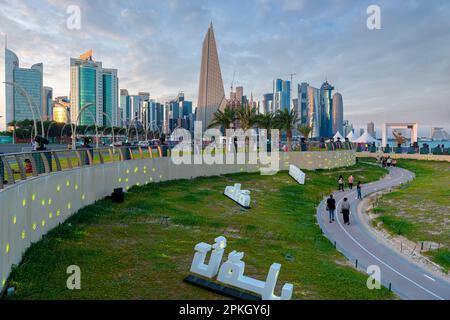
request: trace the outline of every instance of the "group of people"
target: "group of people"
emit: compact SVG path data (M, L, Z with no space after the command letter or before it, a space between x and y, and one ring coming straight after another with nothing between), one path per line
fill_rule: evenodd
M344 224L350 225L350 203L347 197L344 197L342 204L341 203L340 211L343 216ZM336 206L336 201L331 193L331 196L327 199L326 204L326 209L329 214L329 222L331 223L335 221L336 217L335 218ZM345 187L344 177L340 174L338 181L338 185L340 193L344 191ZM361 181L358 181L356 185L357 199L362 199L362 186ZM353 190L354 180L353 175L350 175L347 180L348 180L348 184L349 190Z
M397 164L397 160L395 159L393 159L389 156L380 156L382 157L377 156L377 163L379 163L383 168L388 167L395 167Z

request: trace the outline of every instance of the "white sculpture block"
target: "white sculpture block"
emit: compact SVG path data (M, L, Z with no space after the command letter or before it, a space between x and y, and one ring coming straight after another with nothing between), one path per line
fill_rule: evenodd
M290 165L289 170L289 175L293 178L300 184L304 185L305 183L306 176L304 172L297 167L293 165Z
M233 200L242 206L246 208L250 208L251 197L250 196L250 191L248 190L241 190L241 184L237 183L233 186L227 186L224 193L225 195Z
M198 243L195 247L196 252L192 263L190 271L197 274L207 277L211 278L217 274L226 246L226 238L220 236L215 239L215 244L212 246L206 243ZM208 266L205 262L206 256L209 251L211 251L211 247L213 250Z
M288 283L283 285L281 296L276 296L274 292L281 266L280 264L274 262L271 266L265 282L244 275L245 268L245 264L242 260L244 256L243 252L232 251L228 256L228 260L219 267L223 254L223 250L226 245L226 239L223 237L217 237L215 247L208 266L204 263L206 254L212 247L205 243L200 243L195 246L196 253L190 271L198 274L211 278L218 274L217 281L252 292L260 295L263 300L290 300L293 292L293 285ZM213 254L217 251L217 255Z

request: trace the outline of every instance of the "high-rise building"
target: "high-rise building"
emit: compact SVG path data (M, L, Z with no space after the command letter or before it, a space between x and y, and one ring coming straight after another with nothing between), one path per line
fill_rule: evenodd
M336 134L338 131L341 135L343 132L343 99L341 94L337 92L333 95L332 102L332 135Z
M35 120L39 120L43 114L43 109L42 107L44 90L43 87L43 63L34 64L31 68L20 68L19 64L19 60L16 54L5 47L5 109L4 118L1 118L5 127L10 122L28 119L32 120L34 115ZM27 97L27 93L31 101L31 108Z
M117 122L117 115L119 111L118 94L118 81L116 69L103 69L102 62L93 60L92 54L92 50L83 54L78 58L71 58L70 63L70 76L71 86L70 90L71 112L71 117L74 124L77 120L80 125L91 125L96 124L100 126L104 126L104 113L109 114L113 122ZM117 123L112 124L117 126Z
M263 105L264 113L274 112L273 105L273 97L274 97L273 93L263 94Z
M320 93L321 103L320 102L321 110L321 114L320 127L321 131L320 136L323 137L329 137L333 136L332 119L332 92L335 88L326 81L322 85L320 89Z
M121 125L125 127L130 122L131 114L131 107L130 98L128 90L124 89L120 89L120 107L121 121Z
M68 98L66 97L56 97L53 103L53 109L52 113L53 117L53 121L57 122L58 123L68 123L70 119L69 117L70 115L70 103Z
M113 126L119 126L118 116L119 118L119 103L118 98L119 86L119 80L117 74L117 69L103 69L103 125L108 127Z
M43 99L42 103L43 113L43 119L49 121L53 120L53 112L52 114L53 108L53 89L50 87L45 86L44 88L43 86Z
M242 86L238 86L237 88L236 86L236 100L241 104L243 104L244 100L243 102L244 94L244 90Z
M199 86L198 102L196 112L196 121L202 121L203 130L205 130L211 122L217 110L225 108L226 104L224 89L219 60L212 23L209 27L203 42Z
M343 134L346 138L350 133L350 132L354 132L354 129L352 124L350 124L348 120L345 120L344 123Z
M369 134L374 138L376 138L375 126L373 122L369 122L367 125L367 130L368 134Z
M320 137L321 125L321 118L320 95L320 90L311 86L308 86L307 89L308 104L307 113L307 124L312 128L311 137L316 138Z
M290 110L291 98L290 99L291 93L291 85L290 81L284 81L281 79L277 79L273 81L274 108L274 111L288 109L286 110Z
M298 94L299 108L298 113L301 125L302 124L307 124L308 122L308 90L309 84L304 82L302 82L302 83L298 85Z

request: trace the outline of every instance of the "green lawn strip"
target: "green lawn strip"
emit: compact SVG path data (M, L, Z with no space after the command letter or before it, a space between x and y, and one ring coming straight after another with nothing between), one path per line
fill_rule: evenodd
M380 217L376 219L375 223L382 222L388 231L395 234L400 234L415 242L433 242L443 248L441 253L429 253L430 257L436 262L447 268L449 263L445 261L443 252L450 247L450 228L448 222L450 218L449 212L450 206L450 189L449 185L450 177L450 166L448 162L425 161L398 159L398 166L408 169L416 174L416 179L398 188L393 192L385 195L378 200L378 207L373 211L380 213Z
M21 265L12 272L10 284L16 287L15 299L223 299L223 297L184 283L183 278L188 275L194 252L195 244L202 241L212 243L215 237L223 234L228 240L226 255L233 250L245 252L246 275L264 280L271 264L277 262L282 264L277 290L286 282L294 283L294 299L390 299L394 296L386 290L368 290L366 286L367 276L355 270L322 234L314 219L315 209L323 194L327 194L336 188L337 176L353 173L356 179L365 182L376 180L386 173L383 169L360 164L350 168L307 172L306 186L300 186L285 172L272 176L264 176L257 174L241 174L165 182L132 188L123 204L114 204L107 198L81 210L66 222L48 234L44 239L27 250ZM244 210L222 194L225 186L240 182L243 189L250 189L252 193L252 209ZM79 265L82 273L82 290L72 291L66 289L66 268L70 265Z

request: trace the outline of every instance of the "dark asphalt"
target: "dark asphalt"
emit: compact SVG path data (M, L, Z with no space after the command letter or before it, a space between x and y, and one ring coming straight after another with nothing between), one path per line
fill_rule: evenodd
M409 259L381 239L377 239L373 233L367 230L367 225L362 219L358 206L361 201L357 199L356 188L353 189L334 193L337 205L335 222L329 223L328 213L325 209L326 199L321 202L317 211L317 220L326 237L336 246L337 250L341 252L356 265L356 258L358 262L358 269L366 272L368 266L377 265L381 272L381 283L388 288L390 283L393 291L402 299L419 300L450 300L450 285L449 280L429 271L423 266ZM414 174L407 170L399 168L391 168L389 174L382 179L362 186L363 196L392 187L400 185L414 178ZM340 206L344 197L348 198L352 206L350 218L351 226L344 225L342 215L340 211Z

